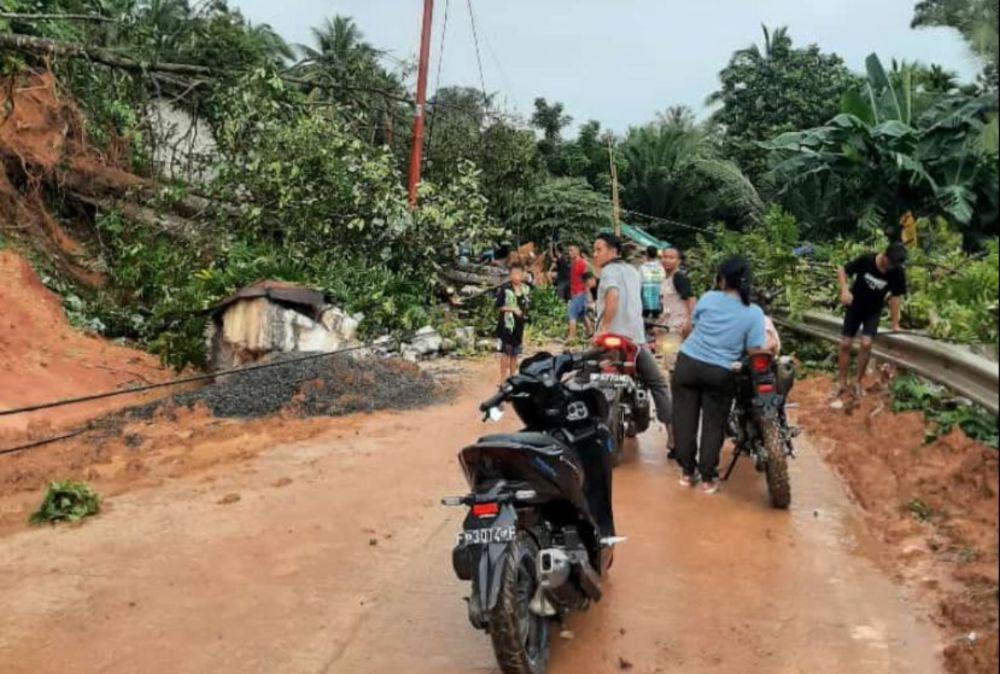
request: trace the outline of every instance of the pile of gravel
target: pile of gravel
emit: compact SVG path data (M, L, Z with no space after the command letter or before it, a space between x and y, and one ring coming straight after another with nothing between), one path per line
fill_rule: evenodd
M276 362L289 361L277 366L222 376L217 381L198 390L175 395L167 403L159 402L136 410L137 416L149 416L164 404L191 407L202 403L217 417L266 417L285 409L304 416L332 416L383 409L407 409L429 404L443 397L445 392L428 373L422 372L417 365L400 360L379 358L356 358L349 354L295 361L305 353L278 355Z

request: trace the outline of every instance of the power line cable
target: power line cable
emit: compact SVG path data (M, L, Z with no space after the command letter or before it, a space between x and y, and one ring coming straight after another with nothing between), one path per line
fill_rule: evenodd
M450 0L446 0L444 12L443 22L440 42L433 100L436 100L440 92L440 86L442 70L444 59L445 40L447 31ZM431 114L428 135L427 152L425 156L425 162L429 159L433 145L434 133L437 115Z
M470 20L474 42L476 54L478 69L484 100L484 105L488 98L481 55L476 22L474 11L472 5L472 0L467 0L467 4Z

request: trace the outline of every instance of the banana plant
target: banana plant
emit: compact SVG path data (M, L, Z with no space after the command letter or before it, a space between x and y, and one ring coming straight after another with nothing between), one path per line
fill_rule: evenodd
M935 96L914 90L911 69L904 66L890 77L874 53L866 59L867 80L862 88L844 97L841 113L821 127L783 134L761 145L773 153L770 177L788 207L805 221L820 229L880 228L892 233L898 226L900 216L909 211L918 216L944 216L963 228L997 233L996 151L982 141L997 103L988 96L970 96L959 93ZM804 190L822 201L804 204L797 197ZM844 210L834 213L823 208L826 203L839 204Z

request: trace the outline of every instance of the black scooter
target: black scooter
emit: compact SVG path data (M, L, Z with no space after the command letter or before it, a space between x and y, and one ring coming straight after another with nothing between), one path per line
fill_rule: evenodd
M603 579L610 565L613 545L623 539L615 538L611 502L611 438L606 423L609 401L597 387L579 382L574 375L603 354L603 348L580 354L539 354L523 362L518 374L508 379L499 392L479 406L486 416L499 419L503 403L510 402L526 427L517 433L488 435L460 451L459 460L472 491L467 495L443 499L443 504L470 508L453 551L453 567L458 578L472 582L467 611L472 625L490 634L499 666L505 674L540 674L546 670L549 658L551 624L601 598Z

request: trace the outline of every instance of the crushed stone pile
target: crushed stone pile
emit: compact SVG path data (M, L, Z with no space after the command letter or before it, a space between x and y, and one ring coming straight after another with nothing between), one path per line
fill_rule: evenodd
M214 416L249 418L267 416L285 410L303 416L333 416L384 409L408 409L426 405L444 397L448 391L415 364L396 359L374 358L355 358L349 354L295 361L305 353L277 355L275 361L290 361L285 364L238 374L222 376L214 383L197 390L176 395L170 399L136 409L135 416L148 417L165 405L192 407L203 403Z

